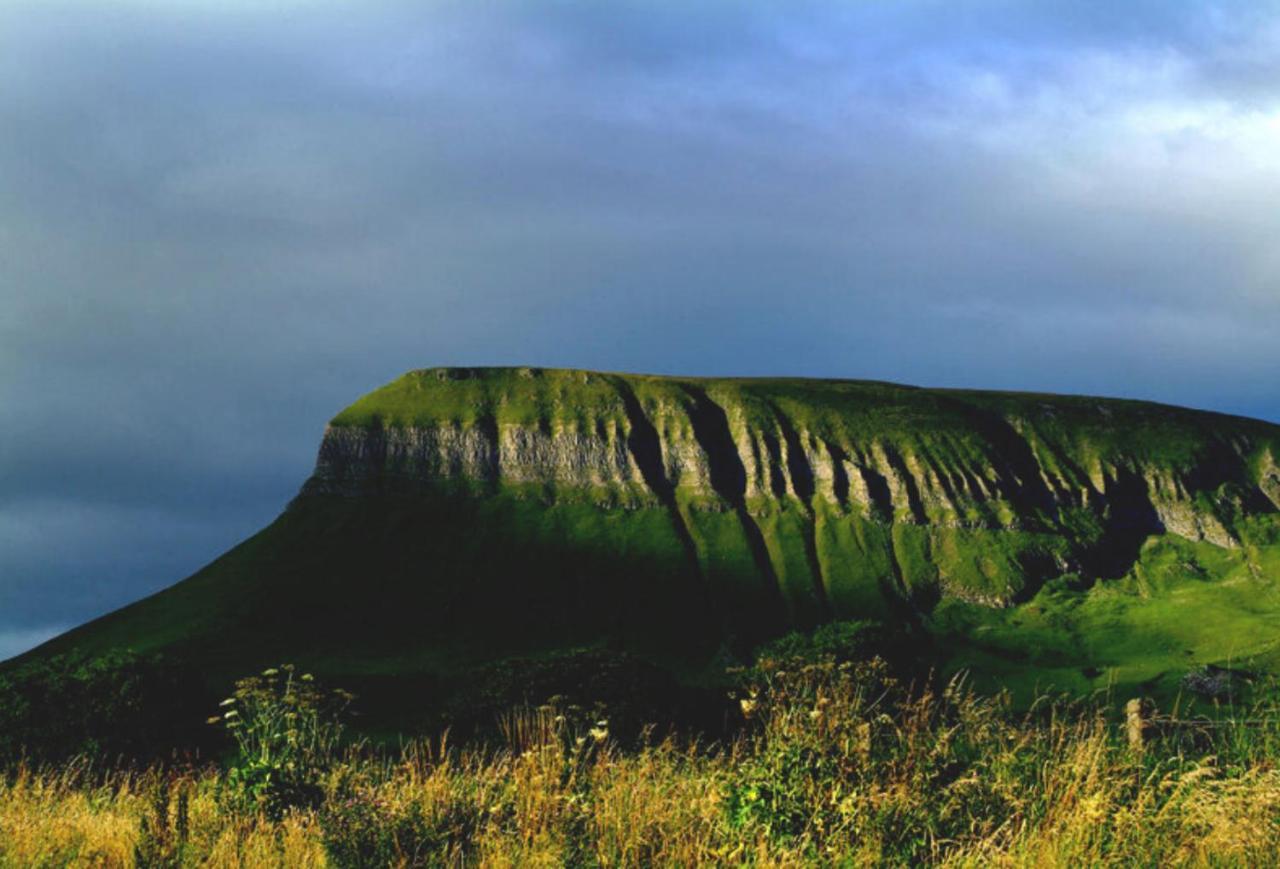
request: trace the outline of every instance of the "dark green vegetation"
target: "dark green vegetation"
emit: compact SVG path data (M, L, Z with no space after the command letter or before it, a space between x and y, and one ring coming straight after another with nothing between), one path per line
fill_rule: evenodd
M413 372L358 401L334 419L322 442L316 473L275 523L175 587L66 634L24 658L37 663L57 653L93 656L127 648L195 665L216 694L238 674L286 659L355 690L376 729L393 732L526 693L553 692L604 668L645 697L680 696L672 681L694 688L771 637L835 620L869 620L943 670L971 667L979 684L1003 685L1028 698L1035 688L1145 690L1171 696L1188 670L1206 664L1269 670L1280 665L1280 426L1127 400L919 389L871 382L667 378L537 369L437 369Z
M81 756L114 760L118 758L153 758L181 750L217 745L213 736L194 713L207 705L208 697L198 682L192 679L187 668L155 655L140 655L130 652L113 652L95 657L56 655L38 658L0 674L0 766L18 759L39 763Z

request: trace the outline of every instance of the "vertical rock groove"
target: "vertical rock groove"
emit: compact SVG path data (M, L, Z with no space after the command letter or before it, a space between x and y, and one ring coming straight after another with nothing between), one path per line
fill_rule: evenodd
M887 478L867 464L859 464L858 469L871 502L870 508L883 522L892 523L895 517L891 491Z
M620 377L615 377L613 382L622 400L630 429L627 440L627 446L646 484L668 510L675 532L680 541L692 569L699 578L702 574L695 543L676 502L673 486L667 478L663 466L660 440L656 429L645 413L642 406L630 384Z
M824 619L832 616L832 610L817 548L817 517L813 501L816 492L814 473L795 427L785 413L774 402L768 402L769 406L777 421L786 447L786 458L793 489L805 512L808 525L804 545L811 576L812 589Z
M849 460L848 454L838 446L830 442L826 442L825 444L832 467L832 484L833 496L838 507L846 511L850 509L850 481L846 465Z
M909 600L910 595L896 550L896 542L890 533L887 547L892 576L897 591L904 601Z
M916 524L923 525L928 523L917 480L896 448L886 444L881 444L881 450L887 465L894 473L903 488L913 520Z
M688 412L695 437L707 458L710 480L713 490L733 508L739 520L756 566L767 585L769 596L781 607L784 601L779 580L771 559L761 530L747 509L745 501L746 483L746 471L733 439L725 410L714 402L701 387L685 383L682 388L691 400Z

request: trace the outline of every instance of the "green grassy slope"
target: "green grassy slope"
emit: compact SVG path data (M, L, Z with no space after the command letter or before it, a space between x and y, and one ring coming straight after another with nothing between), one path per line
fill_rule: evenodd
M674 378L531 369L430 369L409 374L366 396L333 418L314 476L279 520L181 584L62 636L31 655L112 649L165 650L197 662L216 680L286 658L331 675L446 677L478 662L574 647L626 648L690 673L721 651L836 617L910 623L931 630L954 667L972 667L993 684L1091 690L1110 684L1174 686L1194 663L1239 661L1279 666L1280 574L1280 428L1262 422L1137 402L1060 396L932 390L858 381Z
M947 655L949 671L968 669L982 687L1009 687L1019 699L1028 701L1047 689L1081 694L1110 690L1123 698L1138 690L1170 701L1184 691L1180 680L1191 669L1207 664L1259 673L1280 672L1280 545L1254 546L1247 551L1228 550L1171 536L1149 538L1139 560L1123 578L1080 589L1070 578L1050 583L1025 605L995 611L958 602L945 602L930 616L931 627Z

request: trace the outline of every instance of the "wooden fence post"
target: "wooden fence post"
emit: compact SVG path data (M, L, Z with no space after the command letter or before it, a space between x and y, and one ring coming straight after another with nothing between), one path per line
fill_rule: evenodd
M1133 750L1141 752L1153 726L1152 720L1155 710L1154 704L1151 700L1144 698L1134 698L1127 702L1125 709L1128 743Z

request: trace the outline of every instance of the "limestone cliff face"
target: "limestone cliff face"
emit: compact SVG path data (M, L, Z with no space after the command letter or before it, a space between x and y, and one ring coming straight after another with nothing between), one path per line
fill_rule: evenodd
M739 511L745 524L784 514L796 518L795 535L811 535L809 569L820 575L824 564L867 557L867 552L817 540L818 530L838 535L843 525L880 529L892 550L902 544L895 528L913 528L940 591L1003 604L1049 575L1070 571L1105 573L1124 568L1094 557L1151 534L1173 534L1223 547L1239 547L1254 521L1280 511L1280 428L1260 422L1140 403L1078 398L926 390L849 381L703 380L528 369L437 369L414 372L365 398L336 418L324 434L315 471L299 498L449 491L480 498L498 495L591 504L600 510L669 509L674 521L697 528L697 514ZM992 539L1009 567L991 568L967 542ZM765 571L786 572L780 545L764 547ZM990 580L986 589L958 579L973 567ZM694 539L689 548L704 553L708 544Z
M324 435L315 471L306 491L354 495L405 484L464 484L509 483L558 484L583 487L612 486L643 492L644 485L626 445L625 434L614 430L603 435L566 430L548 432L512 425L502 427L443 425L432 427L375 429L329 426Z

